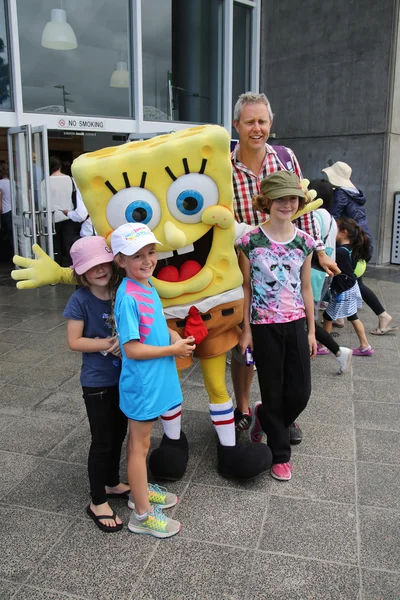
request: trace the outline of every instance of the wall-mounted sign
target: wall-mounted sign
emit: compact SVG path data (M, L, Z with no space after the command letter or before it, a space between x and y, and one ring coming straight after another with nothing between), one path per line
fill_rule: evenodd
M86 118L72 117L68 115L64 115L66 116L58 118L58 128L63 130L68 129L80 130L93 131L106 131L106 121L101 119Z

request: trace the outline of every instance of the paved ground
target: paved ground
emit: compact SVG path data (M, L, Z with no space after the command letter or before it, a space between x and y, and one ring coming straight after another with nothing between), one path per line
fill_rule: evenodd
M4 271L0 279L0 520L0 599L5 600L62 600L66 598L85 600L222 600L398 600L400 596L400 404L399 400L400 336L370 337L376 351L373 358L355 358L351 372L338 376L334 357L317 357L313 365L313 390L311 402L301 420L305 440L292 453L295 470L291 483L276 482L267 475L250 484L237 484L218 477L215 462L215 438L207 412L207 399L198 366L184 375L183 386L185 400L184 427L191 445L190 464L184 479L172 487L181 498L174 515L184 523L179 537L161 541L123 531L109 536L99 531L84 513L89 499L86 468L89 434L79 383L80 357L67 349L61 312L72 290L63 285L29 292L16 291ZM400 323L400 272L396 269L382 269L373 273L368 281ZM356 346L356 338L347 325L338 338L341 344ZM368 330L376 323L368 308L360 312ZM126 523L130 514L127 507L118 500L114 505ZM157 428L154 443L162 434Z

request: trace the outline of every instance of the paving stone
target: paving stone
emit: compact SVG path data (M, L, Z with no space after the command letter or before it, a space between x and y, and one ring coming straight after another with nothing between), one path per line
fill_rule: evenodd
M59 439L57 445L55 445L48 455L48 458L65 461L78 464L87 465L88 454L91 441L91 437L88 419L83 419L81 423L66 435Z
M18 588L18 586L9 582L1 580L0 581L0 598L3 600L11 600L11 599L15 593Z
M12 600L71 600L72 597L70 595L60 593L59 591L55 592L40 590L40 588L23 585L18 592L13 598ZM73 600L90 600L86 597L73 595Z
M363 600L399 600L400 594L400 573L397 574L385 572L371 571L366 569L362 569L363 591Z
M259 549L273 552L294 554L298 556L356 564L358 559L357 551L356 514L355 505L341 505L283 497L272 496L268 508ZM287 481L281 485L290 485Z
M5 360L4 356L0 362L0 379L4 382L9 382L18 378L18 380L24 376L24 366L16 363Z
M347 460L354 460L354 449L353 430L350 425L345 426L341 426L319 423L305 423L302 425L301 415L299 420L303 433L303 440L301 444L292 448L292 458L294 462L297 455L306 454L314 456L322 456Z
M400 464L400 437L398 432L379 430L367 429L356 429L357 459L361 461L379 463Z
M357 467L358 491L358 502L362 505L381 507L400 510L400 465L379 465L370 463L358 462Z
M132 590L137 580L142 574L151 553L155 549L157 541L149 536L132 534L126 529L112 534L104 535L88 517L84 522L80 520L72 524L67 533L52 549L46 557L37 567L28 582L32 585L98 600L121 600L121 598L130 598ZM163 542L167 544L174 544L174 539Z
M212 600L220 600L225 597L231 600L243 600L246 596L246 586L243 581L243 565L251 563L253 553L247 550L222 547L186 540L178 535L173 544L159 546L143 575L146 585L137 585L133 597L137 600L164 600L193 598ZM191 573L190 579L186 574ZM215 559L218 551L218 560ZM162 578L158 575L163 572Z
M31 409L47 397L52 393L48 390L35 389L31 387L15 386L17 385L9 384L3 386L0 391L0 413L12 415L26 415L27 411Z
M381 429L400 432L400 403L394 404L374 402L354 402L355 420L355 424L357 428L374 429Z
M67 416L62 416L57 419L39 418L33 417L21 418L10 425L7 430L2 432L0 439L0 450L4 450L26 454L31 454L39 456L45 456L74 428Z
M374 401L372 402L393 403L400 402L400 396L397 385L393 385L393 381L384 381L362 380L357 379L353 381L354 389L354 393L353 397L354 401L365 402Z
M35 469L19 484L15 486L9 494L4 496L2 501L9 504L17 504L24 507L35 508L56 513L77 515L87 505L90 500L87 468L82 465L70 464L46 460L38 462Z
M0 451L0 498L3 498L7 494L23 480L30 473L35 470L42 460L40 458L13 453Z
M295 558L288 556L277 556L269 553L265 554L258 552L254 560L254 568L250 581L248 598L254 600L358 600L360 586L358 568Z
M369 568L387 569L393 571L400 571L400 547L399 524L399 512L385 509L368 508L361 506L359 510L361 545L360 560L361 566Z
M2 557L0 563L0 577L16 582L24 582L29 574L36 570L38 563L58 539L69 524L69 520L59 515L46 514L41 511L29 511L20 508L0 505L0 513L2 525L2 530L1 534L6 543L2 543Z
M321 423L337 425L347 425L352 419L352 406L351 399L347 396L340 396L335 399L327 398L325 397L327 396L319 397L314 393L311 397L309 402L306 408L303 412L300 417L302 423Z
M271 478L271 493L275 495L309 499L310 500L324 500L347 504L355 503L355 470L353 461L346 461L315 456L304 456L298 455L295 459L293 475L288 485L283 484Z
M203 541L218 542L222 541L226 544L250 548L254 548L258 538L265 508L265 498L263 494L232 489L227 493L225 489L202 486L195 484L191 484L185 494L177 508L175 516L183 525L181 536Z
M45 312L32 318L30 318L28 323L21 323L17 325L14 325L14 329L23 329L26 331L34 331L47 332L57 326L62 324L65 325L65 319L59 311L50 311L46 310Z
M56 389L71 378L76 372L76 370L66 368L61 365L59 366L52 366L50 369L47 364L43 363L20 374L17 378L13 380L14 385L20 385L25 386L30 385L37 388L46 389Z

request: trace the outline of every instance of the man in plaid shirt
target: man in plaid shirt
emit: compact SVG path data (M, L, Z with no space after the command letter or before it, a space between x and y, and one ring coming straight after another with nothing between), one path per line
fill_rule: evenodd
M273 116L269 101L265 95L248 92L239 96L234 111L234 126L239 135L239 141L231 155L233 175L234 201L234 214L237 222L256 226L266 220L267 215L254 211L252 204L252 197L260 193L260 183L265 177L278 170L289 170L296 173L301 180L303 175L296 157L291 149L287 148L285 152L291 160L283 163L272 146L267 143L272 125ZM232 353L231 371L237 407L235 411L235 424L238 432L249 428L251 423L250 390L254 370L247 367L237 347ZM312 236L315 241L320 265L330 276L340 272L336 264L326 253L320 234L319 227L312 212L302 216L294 222L297 227ZM290 428L291 443L300 443L302 438L300 429L295 422Z

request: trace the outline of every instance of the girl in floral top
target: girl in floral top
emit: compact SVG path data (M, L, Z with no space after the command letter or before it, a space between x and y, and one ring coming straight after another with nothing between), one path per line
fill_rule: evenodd
M301 188L297 175L287 171L278 171L265 178L261 183L261 194L253 199L254 210L269 214L270 219L241 238L238 245L240 250L239 261L244 279L244 316L242 333L239 344L243 355L250 346L256 363L262 402L256 402L250 435L253 442L261 442L263 431L267 434L267 440L273 455L272 477L279 480L291 480L292 466L290 462L291 454L288 429L307 405L311 390L310 359L315 357L317 349L315 335L313 298L310 277L312 251L315 244L311 236L295 227L291 221L298 210L304 207L305 195Z

